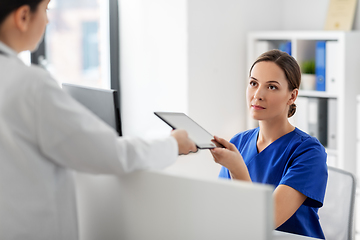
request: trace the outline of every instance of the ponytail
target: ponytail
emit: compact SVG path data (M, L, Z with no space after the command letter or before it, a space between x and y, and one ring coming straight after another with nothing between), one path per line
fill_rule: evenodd
M293 116L295 114L296 110L296 105L294 102L293 104L289 106L288 117L289 118Z

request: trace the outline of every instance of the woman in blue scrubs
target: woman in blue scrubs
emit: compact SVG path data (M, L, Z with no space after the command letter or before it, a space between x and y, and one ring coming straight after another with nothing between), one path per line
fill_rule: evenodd
M295 59L286 53L278 50L271 50L261 55L251 67L247 90L247 104L251 117L259 121L259 127L254 129L236 134L229 142L221 138L215 137L215 140L223 144L226 148L218 148L211 150L214 160L223 166L218 177L224 178L235 179L275 185L275 189L273 193L275 213L275 226L277 230L323 239L324 237L318 218L318 209L322 206L327 182L327 168L326 161L327 155L324 148L317 139L291 125L288 120L296 111L295 101L298 95L298 91L301 79L300 69Z

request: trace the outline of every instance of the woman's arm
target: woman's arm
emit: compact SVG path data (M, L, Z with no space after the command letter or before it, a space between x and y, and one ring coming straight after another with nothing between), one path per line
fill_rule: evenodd
M296 190L286 185L279 185L274 191L273 195L274 205L274 212L275 228L279 227L293 215L306 199L307 197L303 194ZM245 163L241 155L236 147L231 143L221 138L215 137L215 140L225 146L225 148L219 148L211 149L211 152L214 158L215 162L227 168L230 172L232 179L251 181L249 173Z
M242 180L251 182L251 179L246 165L240 153L236 147L236 146L222 138L219 138L215 136L214 139L218 142L222 144L225 148L215 148L210 150L212 155L213 155L215 162L227 168L230 172L232 179Z
M305 195L298 191L293 188L286 185L279 185L275 190L273 193L274 206L275 228L277 228L283 224L285 222L294 214L307 198Z

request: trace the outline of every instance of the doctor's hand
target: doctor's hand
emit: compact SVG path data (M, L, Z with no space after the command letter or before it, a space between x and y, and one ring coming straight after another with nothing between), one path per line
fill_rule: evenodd
M181 129L179 130L174 130L171 132L171 136L173 136L176 140L178 144L179 154L187 154L191 152L197 152L198 149L197 148L194 142L190 139L189 140L188 134L185 130L181 130Z
M210 151L214 158L214 161L219 164L223 166L229 170L232 178L240 180L251 181L249 173L246 165L240 153L234 144L231 143L222 138L221 138L214 136L214 140L217 142L221 143L225 148L218 148L210 149Z

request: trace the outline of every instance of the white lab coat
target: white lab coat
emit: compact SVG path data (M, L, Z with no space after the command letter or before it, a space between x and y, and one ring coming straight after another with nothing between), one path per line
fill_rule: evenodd
M78 236L74 184L71 173L72 169L85 172L101 174L121 174L140 169L161 169L176 161L178 150L176 140L172 137L148 141L132 138L118 138L116 132L66 94L46 71L38 67L28 67L17 57L15 52L0 42L0 51L6 54L0 54L0 239L9 240L17 239L36 240L77 240Z

